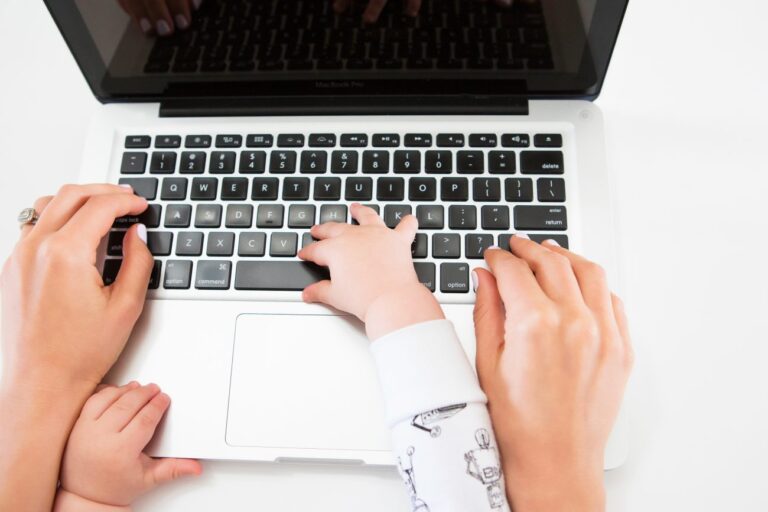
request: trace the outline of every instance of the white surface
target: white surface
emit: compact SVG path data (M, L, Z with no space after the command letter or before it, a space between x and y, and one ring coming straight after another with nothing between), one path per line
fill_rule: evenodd
M766 264L766 197L768 193L768 170L765 90L768 5L758 0L696 1L635 0L631 5L604 91L598 102L605 115L610 165L615 172L624 286L638 358L630 392L634 395L632 431L634 448L625 467L607 474L609 511L681 510L723 510L760 511L768 509L765 466L768 455L768 356L768 268ZM16 236L15 214L35 197L55 191L59 184L76 179L87 122L97 105L41 2L2 0L0 14L0 255L10 252ZM402 484L392 470L328 469L243 463L207 463L205 475L197 481L170 486L139 503L137 510L246 510L381 511L406 510Z

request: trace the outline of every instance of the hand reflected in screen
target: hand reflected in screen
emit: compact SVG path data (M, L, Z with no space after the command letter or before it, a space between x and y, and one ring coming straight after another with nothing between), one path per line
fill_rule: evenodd
M122 9L131 16L145 34L153 34L163 37L171 35L177 30L187 30L191 25L193 12L199 8L203 0L117 0Z
M363 12L363 20L367 23L375 23L378 19L387 4L388 0L368 0L366 7ZM403 2L403 11L405 15L415 17L418 15L422 5L422 0L394 0ZM349 9L354 2L359 0L333 0L333 8L338 13L342 13ZM492 0L495 4L501 7L511 7L513 0ZM487 0L475 0L483 2Z

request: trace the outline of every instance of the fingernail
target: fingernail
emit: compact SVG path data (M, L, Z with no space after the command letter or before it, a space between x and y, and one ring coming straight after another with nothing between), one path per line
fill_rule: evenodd
M186 30L189 26L189 22L186 17L180 14L177 14L174 19L177 27L182 30Z
M152 26L150 22L147 18L142 18L139 23L141 29L145 34L149 33L152 29Z
M478 277L477 272L473 270L471 273L471 277L473 286L473 291L476 292L478 287L479 282L478 281Z
M500 247L496 245L493 245L486 248L486 252L488 250L492 250L499 249L500 251Z
M131 185L127 184L120 184L119 186L128 190L133 190L133 187Z
M200 7L202 3L202 0L192 0L193 8L197 11Z
M530 240L529 236L527 234L523 233L517 233L512 236L523 239Z
M559 243L556 240L552 239L548 239L542 242L544 244L552 245L557 247L561 247Z
M147 241L147 229L145 225L143 224L138 224L137 231L137 235L146 245Z
M160 36L166 36L170 34L171 33L171 29L168 23L164 20L159 20L157 23L157 31Z

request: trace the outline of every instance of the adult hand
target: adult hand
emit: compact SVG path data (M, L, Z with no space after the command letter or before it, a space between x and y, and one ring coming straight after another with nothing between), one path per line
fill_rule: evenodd
M597 265L550 242L539 245L519 235L510 239L511 252L495 249L486 250L485 258L491 272L476 269L477 293L475 319L477 346L477 367L481 384L489 399L489 407L502 454L510 503L516 512L548 510L595 511L604 508L603 469L604 449L619 409L633 359L626 319L621 301L610 292L604 271Z
M124 11L129 14L145 34L156 34L163 37L173 34L175 30L185 30L190 27L194 10L198 10L203 0L118 0L119 4Z

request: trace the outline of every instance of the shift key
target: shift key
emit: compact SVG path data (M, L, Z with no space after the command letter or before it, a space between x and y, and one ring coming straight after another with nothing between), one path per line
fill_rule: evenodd
M567 229L567 220L566 207L562 206L514 206L514 225L516 230L532 231L537 230L546 230L561 231Z

